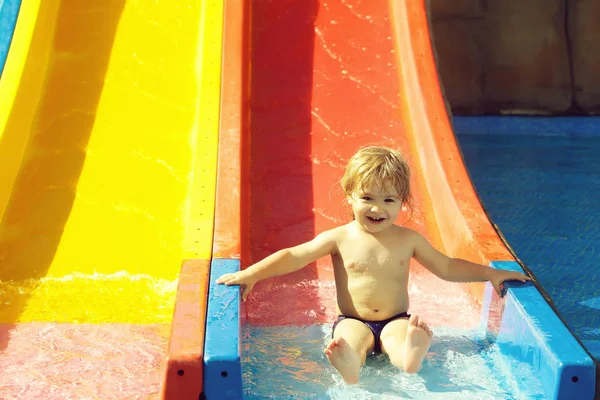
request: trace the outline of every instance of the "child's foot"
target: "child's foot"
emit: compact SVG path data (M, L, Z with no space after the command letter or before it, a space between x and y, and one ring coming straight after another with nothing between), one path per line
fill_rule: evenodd
M415 373L419 370L431 343L433 333L427 325L416 315L412 315L409 321L406 337L405 346L404 371L408 373Z
M354 384L358 383L361 364L359 356L353 348L342 338L336 338L331 340L324 352L329 361L338 371L346 383L350 384Z

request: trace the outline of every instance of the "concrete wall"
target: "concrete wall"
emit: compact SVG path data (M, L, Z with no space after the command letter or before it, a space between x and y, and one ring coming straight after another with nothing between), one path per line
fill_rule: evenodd
M556 114L578 112L595 113L600 111L600 64L600 0L430 0L430 10L434 40L438 58L438 66L448 101L455 114L512 113L537 114Z
M600 113L600 0L569 0L567 13L568 33L568 41L570 46L574 89L573 94L575 101L581 109Z

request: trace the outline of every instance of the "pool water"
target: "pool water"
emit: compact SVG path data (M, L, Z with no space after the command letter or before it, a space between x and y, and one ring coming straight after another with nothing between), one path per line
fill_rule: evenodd
M65 276L17 281L0 282L0 383L0 399L107 399L159 398L166 360L165 350L168 345L177 284L177 280L169 280L122 271L112 274L83 274L75 272Z
M141 274L133 274L123 271L111 274L86 274L75 272L64 276L56 277L49 276L38 279L28 279L21 281L0 281L0 322L32 322L83 323L171 323L177 285L177 280L169 280Z
M329 340L331 332L331 324L306 326L266 327L246 326L244 333L243 360L244 399L251 399L466 399L543 399L541 384L527 366L515 360L507 360L499 352L492 339L479 329L470 330L454 328L434 328L434 336L430 350L420 372L414 375L404 374L391 364L386 355L370 356L361 372L361 381L356 385L346 385L336 371L328 362L323 351Z
M533 272L542 286L549 294L567 325L596 359L600 359L600 195L600 135L596 133L560 132L548 132L557 125L548 125L547 131L532 124L513 124L514 131L489 133L475 132L465 134L461 128L457 128L458 138L467 167L484 206L493 222L497 224L516 254ZM599 132L600 124L595 123L594 132ZM578 130L569 125L565 129Z

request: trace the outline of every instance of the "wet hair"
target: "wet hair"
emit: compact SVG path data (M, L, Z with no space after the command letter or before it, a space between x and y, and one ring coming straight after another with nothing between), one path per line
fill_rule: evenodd
M410 187L410 169L403 155L398 151L390 148L377 146L370 146L359 149L350 159L340 183L346 196L351 197L357 193L364 192L367 188L378 187L385 191L394 188L397 192L402 204L407 206L412 214L412 199Z

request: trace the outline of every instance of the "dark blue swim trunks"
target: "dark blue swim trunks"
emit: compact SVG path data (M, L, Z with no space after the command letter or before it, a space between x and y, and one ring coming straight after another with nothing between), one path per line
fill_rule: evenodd
M333 324L332 331L332 339L336 327L339 322L345 319L353 319L362 322L370 328L374 336L374 345L373 354L379 354L382 352L380 339L381 333L384 327L390 322L397 319L406 318L410 318L410 314L403 312L392 317L388 319L380 321L370 321L364 320L354 317L339 315L337 321Z

